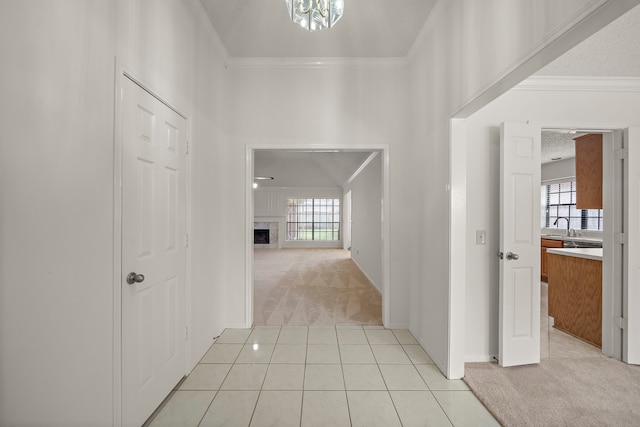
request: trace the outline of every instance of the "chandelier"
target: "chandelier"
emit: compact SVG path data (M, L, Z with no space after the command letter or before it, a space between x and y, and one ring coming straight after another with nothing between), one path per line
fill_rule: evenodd
M291 20L311 32L321 30L326 28L330 28L342 17L344 10L344 0L285 0Z

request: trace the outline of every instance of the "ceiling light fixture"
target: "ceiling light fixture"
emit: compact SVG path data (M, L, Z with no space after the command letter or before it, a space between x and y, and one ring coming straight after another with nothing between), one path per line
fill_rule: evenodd
M285 0L290 17L292 21L311 32L331 28L342 17L344 10L344 0Z

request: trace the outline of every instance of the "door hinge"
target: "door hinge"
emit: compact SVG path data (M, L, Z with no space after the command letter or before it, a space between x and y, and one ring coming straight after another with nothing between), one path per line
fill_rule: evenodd
M619 328L624 330L628 328L628 323L627 321L628 320L621 317L616 319L616 326Z
M185 326L185 340L188 340L189 338L189 327L187 326Z
M615 233L614 236L614 240L615 244L620 244L624 245L628 244L628 237L626 233Z
M189 140L186 140L186 153L184 154L189 154Z
M187 234L185 234L185 248L188 248L189 246L189 235Z
M616 160L626 160L628 156L628 148L623 148L619 149L616 149L615 152L615 156Z

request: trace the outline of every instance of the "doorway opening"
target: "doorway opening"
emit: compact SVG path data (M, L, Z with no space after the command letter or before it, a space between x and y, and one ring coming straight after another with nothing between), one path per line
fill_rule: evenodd
M603 258L604 219L607 214L603 201L602 188L607 188L603 168L603 131L568 129L542 129L541 175L541 268L541 327L540 340L541 358L581 358L596 357L602 354L602 341L611 335L611 331L603 329L603 292L610 287L603 283L602 265L612 261Z
M319 324L341 323L371 324L372 320L366 314L376 303L366 309L366 293L372 290L378 293L378 324L385 324L388 317L389 282L388 277L389 253L388 243L389 226L384 219L388 217L388 149L385 145L337 147L271 146L247 146L247 207L246 218L247 236L251 236L251 241L247 240L246 325L250 327L255 324L265 324L265 312L270 324L304 324L309 321ZM264 310L265 302L261 288L255 286L269 258L274 260L271 264L283 262L278 280L282 286L272 290L268 304L283 304L276 310ZM253 240L254 224L270 221L277 227L277 244L267 250L255 247ZM334 263L330 270L323 272L309 261L299 261L284 267L293 258L304 259L308 254L323 259L325 264ZM365 208L373 206L362 221L350 228L349 216ZM303 311L311 299L325 312L321 316L315 313L306 318ZM371 221L378 232L369 234L373 241L364 241L360 230L368 226L366 221ZM329 296L326 292L329 288L351 290L350 296ZM286 290L288 300L275 302L273 298ZM267 183L254 179L263 175L275 176ZM339 299L336 308L328 308L327 299ZM326 288L312 295L309 284ZM334 179L329 185L322 179ZM345 247L347 237L353 243ZM326 175L321 178L314 168ZM308 293L305 301L305 287Z

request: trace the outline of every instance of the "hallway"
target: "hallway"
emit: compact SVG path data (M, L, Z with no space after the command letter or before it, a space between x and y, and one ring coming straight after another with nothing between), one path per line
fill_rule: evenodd
M361 426L365 427L416 426L499 426L462 380L447 380L409 332L405 330L387 330L380 326L264 326L251 329L226 329L149 425L154 427L203 426Z

